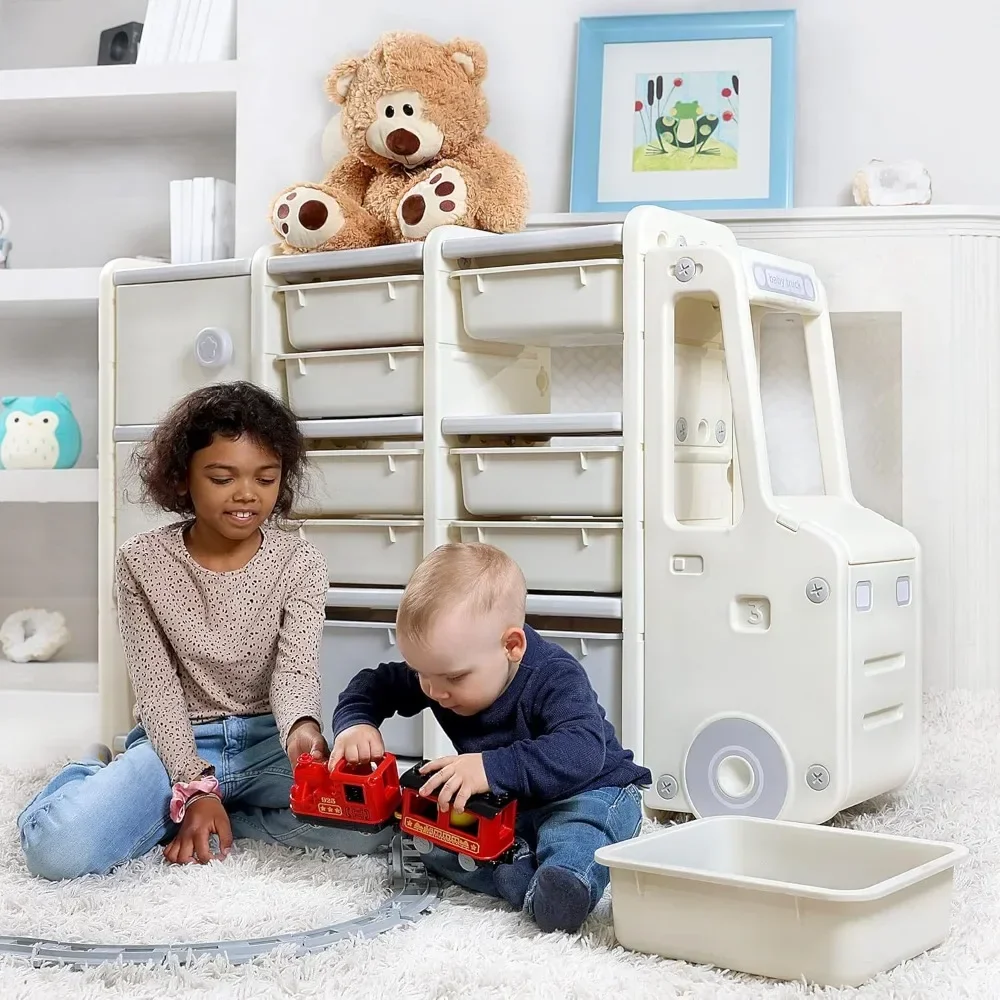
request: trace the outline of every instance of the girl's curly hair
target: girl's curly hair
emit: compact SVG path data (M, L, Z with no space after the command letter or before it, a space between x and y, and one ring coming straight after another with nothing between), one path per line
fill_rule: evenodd
M305 471L305 444L293 414L281 401L261 387L245 381L209 385L190 393L173 406L143 448L137 450L135 457L143 488L142 501L184 516L195 514L191 499L185 488L193 454L211 443L216 434L235 439L245 435L262 447L274 453L281 461L281 480L273 517L285 520L290 514Z

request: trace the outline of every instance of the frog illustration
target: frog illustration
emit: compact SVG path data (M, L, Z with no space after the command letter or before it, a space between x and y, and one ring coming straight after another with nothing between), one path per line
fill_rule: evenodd
M678 101L669 109L668 114L657 119L655 125L657 135L660 140L681 149L690 149L696 147L695 152L700 153L707 141L719 126L719 117L714 114L703 114L704 110L697 101L683 102Z

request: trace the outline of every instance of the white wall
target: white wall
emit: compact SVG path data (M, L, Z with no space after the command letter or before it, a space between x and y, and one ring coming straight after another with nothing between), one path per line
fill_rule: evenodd
M534 212L567 211L578 17L594 15L761 8L760 0L688 0L681 7L661 0L505 0L501 3L437 0L419 13L413 0L388 0L351 4L317 0L240 0L239 52L244 68L240 95L238 248L241 255L272 239L267 221L269 198L289 182L320 178L319 135L333 107L322 92L325 73L341 57L365 50L382 30L419 29L442 39L464 35L483 42L492 60L486 84L493 115L491 134L523 160L531 182ZM852 172L870 158L919 158L930 168L937 203L991 204L1000 201L999 140L990 122L996 42L995 8L984 0L953 0L944 7L908 0L781 0L773 5L798 8L799 70L795 203L799 206L824 206L848 202Z

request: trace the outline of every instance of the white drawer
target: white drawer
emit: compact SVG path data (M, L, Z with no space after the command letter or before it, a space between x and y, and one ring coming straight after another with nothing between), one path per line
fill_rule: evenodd
M360 670L375 667L382 662L402 661L402 657L395 645L395 627L389 623L356 621L329 621L325 623L321 655L322 707L324 733L332 744L332 719L340 693ZM398 756L421 759L423 750L422 715L409 718L395 716L385 721L380 728L387 749Z
M423 277L419 275L392 276L300 284L278 289L284 296L289 344L297 351L311 351L355 347L421 344L423 339Z
M602 593L619 593L622 586L622 523L611 521L540 521L510 521L458 522L462 542L487 542L505 551L520 565L529 589L535 591Z
M303 537L318 548L326 560L331 584L366 586L405 586L423 556L423 521L414 519L402 520L321 519L305 521L300 529Z
M621 738L622 682L622 635L613 633L594 633L540 630L539 635L563 648L579 661L584 668L602 706L617 735Z
M470 337L480 340L555 346L572 346L620 344L623 339L622 260L613 258L514 265L456 271L452 277L460 283L464 327Z
M306 453L310 466L304 486L298 497L296 512L299 516L330 517L365 514L378 515L419 515L423 508L423 448L410 446L396 448L331 450Z
M289 405L298 417L305 419L352 417L418 415L423 412L423 347L403 347L396 349L367 349L351 351L317 352L283 355L279 359L285 366Z
M120 285L116 286L116 380L115 423L121 425L156 424L170 407L185 394L210 383L249 379L251 368L250 335L250 276L234 276L217 278Z
M459 458L465 509L472 514L490 516L580 516L622 516L622 446L554 446L550 447L472 448L453 449L451 453Z
M135 535L145 531L183 519L182 515L162 511L139 503L142 485L132 459L136 448L140 446L137 442L117 442L115 446L115 531L116 547Z

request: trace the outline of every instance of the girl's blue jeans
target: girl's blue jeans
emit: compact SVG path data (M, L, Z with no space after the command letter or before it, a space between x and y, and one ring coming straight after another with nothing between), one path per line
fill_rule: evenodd
M179 827L168 818L172 783L141 726L127 736L125 752L106 766L85 759L67 764L35 797L18 816L19 835L30 872L51 881L105 873L173 838ZM567 869L589 887L592 908L606 889L610 872L593 859L597 848L636 836L642 820L641 794L636 787L594 789L518 815L519 861L518 878L511 878L512 866L482 866L469 873L459 866L455 855L436 848L423 859L428 868L471 890L503 897L530 912L535 870L545 864ZM198 754L213 765L235 838L248 838L291 847L316 847L360 854L356 835L298 820L288 808L292 779L291 766L279 740L275 719L270 715L226 718L193 726ZM500 873L501 867L509 870L506 881Z

